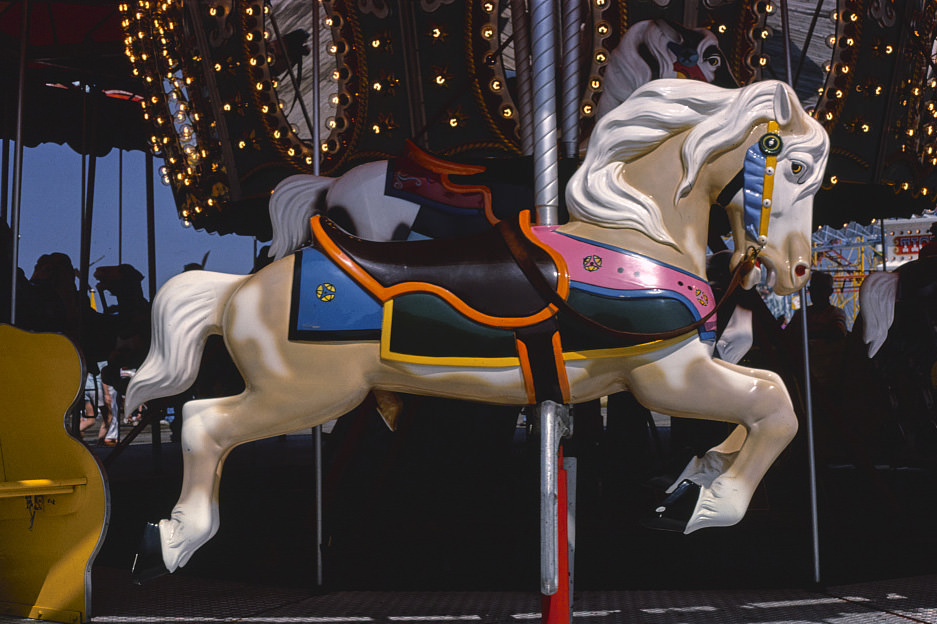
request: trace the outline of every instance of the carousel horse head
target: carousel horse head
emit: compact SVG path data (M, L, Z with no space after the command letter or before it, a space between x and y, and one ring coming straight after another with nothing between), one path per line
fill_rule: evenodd
M631 97L600 120L590 140L586 158L567 186L567 206L572 218L612 228L631 228L660 244L686 254L700 251L699 228L689 228L695 218L689 210L707 211L716 202L726 208L735 245L732 268L754 257L768 270L768 284L782 295L801 289L809 277L813 196L819 188L827 159L829 140L823 127L803 110L794 91L783 82L763 81L740 89L729 89L687 80L656 80L638 89ZM661 175L661 163L628 171L650 153L667 155L667 142L683 170Z
M727 87L739 86L730 70L715 34L704 28L687 28L677 23L662 19L653 19L639 22L630 27L623 36L620 43L610 55L605 74L605 90L598 103L596 116L598 120L626 99L640 86L654 79L667 78L688 78Z
M93 276L97 283L98 291L107 291L118 297L125 295L134 296L138 294L142 299L142 281L144 276L134 267L128 264L121 264L110 266L100 266L95 269Z

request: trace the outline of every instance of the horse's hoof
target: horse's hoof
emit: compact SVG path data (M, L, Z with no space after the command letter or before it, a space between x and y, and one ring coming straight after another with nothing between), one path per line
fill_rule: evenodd
M661 502L654 512L644 517L641 522L644 527L655 529L680 532L684 532L698 502L701 491L701 486L689 480L683 480L669 496Z
M132 582L138 585L170 573L163 562L161 537L158 524L148 522L145 527L139 548L134 560L131 573Z

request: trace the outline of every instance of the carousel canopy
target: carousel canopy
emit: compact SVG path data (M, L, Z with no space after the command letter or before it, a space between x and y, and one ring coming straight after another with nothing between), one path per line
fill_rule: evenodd
M148 150L145 140L146 129L140 108L141 81L132 74L130 63L124 52L124 36L116 0L71 0L35 1L27 3L30 8L26 56L27 64L23 96L24 124L24 145L32 147L44 142L67 144L77 151L102 155L114 148ZM0 2L0 136L15 140L19 89L19 64L22 36L23 2Z

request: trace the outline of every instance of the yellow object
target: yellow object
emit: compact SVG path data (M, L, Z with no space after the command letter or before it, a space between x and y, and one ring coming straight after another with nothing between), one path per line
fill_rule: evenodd
M72 623L90 620L91 564L104 538L109 512L109 496L102 468L88 449L65 431L66 413L81 392L84 378L82 362L75 346L64 335L31 333L0 324L0 457L0 614Z

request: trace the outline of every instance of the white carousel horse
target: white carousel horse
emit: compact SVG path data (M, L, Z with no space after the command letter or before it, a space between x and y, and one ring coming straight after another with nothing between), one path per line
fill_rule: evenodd
M909 351L923 350L933 353L934 320L937 314L937 257L931 256L911 261L890 272L874 272L865 277L860 287L859 296L860 311L862 318L862 339L868 346L868 357L873 358L889 338L903 343L897 348L907 356ZM901 325L900 329L893 329L896 325Z
M560 226L517 225L489 231L526 233L553 262L539 280L549 282L553 292L527 311L505 319L467 303L473 291L463 278L487 261L457 266L444 254L453 249L471 249L474 238L382 243L341 237L340 230L315 217L316 248L304 249L245 277L202 271L179 274L164 285L154 300L153 345L127 391L128 410L154 398L178 394L197 376L200 352L209 334L221 334L245 381L246 389L237 396L196 400L185 404L182 437L184 472L181 494L169 518L149 527L137 565L175 571L219 529L218 491L224 458L236 445L318 425L353 410L372 388L518 406L539 400L530 367L551 367L566 402L579 403L627 389L647 408L673 416L727 421L739 425L727 440L690 464L672 488L674 500L657 509L661 527L689 531L739 523L761 478L797 431L797 420L787 390L778 375L714 360L711 339L703 339L702 312L713 307L704 275L709 211L720 190L741 178L751 202L726 206L735 241L733 264L747 266L746 249L771 273L778 293L796 292L810 274L812 203L824 172L829 142L824 129L803 111L793 90L774 80L732 90L687 80L657 80L643 87L596 126L585 161L566 187L571 222ZM574 350L565 329L553 334L549 361L524 360L519 335L530 319L553 323L563 297L592 290L604 306L633 297L661 297L698 322L670 328L672 336L642 334L638 342ZM391 320L406 288L458 318L507 327L514 356L488 361L476 357L400 358L389 338ZM294 276L299 269L319 286L309 305L320 311L344 298L358 297L357 316L375 315L372 337L290 339ZM496 266L498 276L482 275L483 303L498 308L522 305L533 282L504 283L524 265L515 253L513 262ZM410 253L425 259L415 283L374 277L381 271L416 270ZM507 237L479 251L487 259ZM438 284L422 280L440 268ZM490 296L499 286L505 294L496 300ZM378 262L395 255L398 265ZM417 323L418 339L428 329Z
M333 177L298 174L285 178L275 187L268 206L272 228L269 256L279 260L310 239L309 220L324 198L325 212L340 207L350 221L356 235L367 240L385 240L406 239L421 206L405 199L385 195L385 182L388 171L388 161L375 161L356 166L340 177ZM689 29L662 19L640 21L626 31L619 44L611 53L605 70L604 91L597 106L597 120L629 97L636 88L650 80L662 78L690 78L727 87L737 85L714 34L705 28Z

